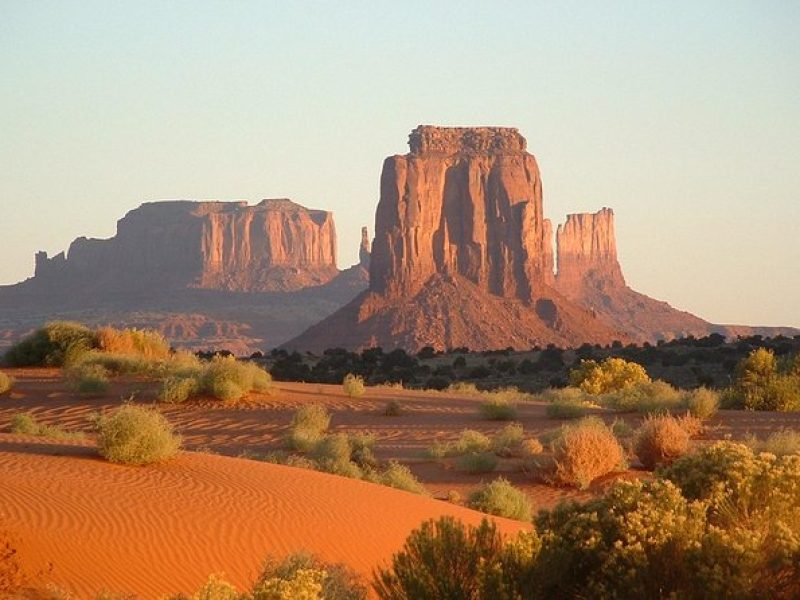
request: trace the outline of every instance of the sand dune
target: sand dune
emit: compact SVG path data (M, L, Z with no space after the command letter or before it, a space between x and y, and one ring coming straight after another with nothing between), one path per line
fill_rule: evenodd
M483 517L479 513L442 502L368 483L300 469L213 455L185 452L169 464L140 468L112 465L97 458L89 444L52 444L33 438L0 434L0 523L14 536L23 562L30 573L54 566L47 578L82 599L103 590L137 593L142 599L197 588L210 573L224 572L233 583L243 586L251 582L266 554L281 556L305 549L331 561L346 563L367 577L373 568L399 549L409 532L426 519L449 514L475 524ZM525 525L498 518L503 531L515 532Z

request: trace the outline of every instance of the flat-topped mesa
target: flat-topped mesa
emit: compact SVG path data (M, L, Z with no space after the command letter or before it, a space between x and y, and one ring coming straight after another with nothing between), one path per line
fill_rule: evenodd
M378 294L394 297L411 295L435 274L460 275L494 295L528 300L535 296L540 283L552 282L552 232L542 213L542 189L538 166L534 157L525 151L525 141L515 128L443 128L421 125L410 134L410 154L386 158L383 167L370 270L370 289Z
M252 207L246 202L215 202L171 201L145 203L118 221L117 234L109 239L77 238L70 246L65 259L61 254L51 259L37 255L36 277L110 282L115 287L134 288L146 283L163 282L171 287L193 287L234 291L272 291L291 290L325 283L337 275L335 226L331 212L307 209L287 199L267 199Z
M617 256L613 209L604 208L595 214L585 213L568 215L565 223L559 225L557 232L557 258L558 270L556 278L557 288L568 297L576 298L582 296L585 286L604 289L625 287L625 282Z
M461 153L472 154L518 154L526 152L526 141L516 128L502 127L441 127L426 125L420 125L409 134L409 146L412 154L420 155L429 154L441 154L448 155Z

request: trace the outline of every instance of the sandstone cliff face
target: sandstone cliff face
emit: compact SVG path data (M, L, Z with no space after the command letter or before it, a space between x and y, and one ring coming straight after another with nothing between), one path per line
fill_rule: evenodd
M332 214L325 211L309 210L285 199L273 199L251 206L244 202L199 202L179 201L145 203L119 220L116 237L106 240L79 238L72 243L65 258L62 254L48 260L44 253L37 254L36 278L44 281L58 279L87 279L130 287L160 282L174 288L189 287L236 291L286 291L326 283L338 274L336 266L336 235Z
M581 297L585 286L605 287L612 288L625 286L625 282L617 256L613 211L609 208L604 208L595 214L572 214L567 216L566 222L557 228L557 254L558 270L556 278L557 289L570 298Z
M359 250L359 266L360 266L368 270L369 268L371 256L371 246L368 234L368 228L364 226L361 231L361 240Z
M448 273L461 276L488 292L499 296L531 300L538 284L552 279L552 244L549 224L543 219L541 179L535 158L526 152L526 141L515 128L444 128L420 126L409 136L410 154L386 158L381 178L381 195L376 214L376 235L372 249L370 290L391 297L414 295L434 273Z

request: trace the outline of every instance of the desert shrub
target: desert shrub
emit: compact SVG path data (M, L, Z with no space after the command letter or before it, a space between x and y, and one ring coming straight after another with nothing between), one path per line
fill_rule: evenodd
M373 453L373 449L376 439L373 433L355 433L348 435L348 441L351 451L350 460L357 464L360 468L377 468L378 462Z
M10 420L10 429L12 433L42 437L59 440L83 439L83 433L67 431L60 427L53 425L46 425L40 424L31 412L13 414Z
M262 564L262 570L253 587L252 594L253 600L299 600L319 598L321 600L366 600L367 590L353 571L345 565L325 563L315 556L307 553L296 553L280 561L270 557ZM277 582L291 582L291 585L282 585Z
M509 457L519 452L521 446L524 440L524 434L522 425L518 423L514 423L508 425L496 433L491 439L491 448L493 452L499 456Z
M122 329L117 329L110 327L101 327L96 332L98 348L104 352L122 355L137 356L149 359L164 359L168 357L171 351L170 345L163 335L153 330L142 330L134 328Z
M304 452L311 450L318 441L322 438L330 423L330 416L326 408L320 405L315 404L313 405L304 405L298 409L292 419L290 432L287 437L287 441L290 447L296 450Z
M349 373L345 377L342 384L344 390L347 395L352 398L362 397L365 391L365 386L363 377Z
M683 400L683 394L665 382L657 380L634 384L622 389L605 394L601 400L602 404L607 407L621 412L636 411L646 414L667 411L681 407Z
M577 387L565 387L563 388L550 388L544 391L541 395L542 400L549 403L561 402L582 403L590 402L593 397Z
M402 408L399 402L392 400L386 404L383 413L386 416L400 416L402 413Z
M262 454L246 450L239 454L240 458L275 464L315 470L317 465L311 460L305 457L279 450Z
M258 391L269 391L271 387L271 377L268 373L253 363L249 363L238 361L232 356L216 356L203 367L199 379L199 391L210 395L226 402L235 402L239 400L247 393L253 390Z
M800 431L789 429L781 429L770 434L763 442L758 445L758 450L776 455L778 457L790 455L800 455Z
M361 478L363 474L362 469L352 461L352 447L347 435L342 433L332 434L321 438L310 451L309 456L317 465L320 470L337 475L354 478Z
M428 521L410 534L401 550L394 555L389 569L379 568L374 577L373 586L380 600L483 600L489 598L523 598L528 582L522 574L529 571L538 547L538 540L535 534L525 534L506 544L493 523L485 519L479 527L467 526L451 517L444 517L436 521Z
M463 430L456 441L447 443L435 442L433 446L427 451L427 455L432 458L442 458L448 456L458 456L470 453L484 452L491 448L491 441L486 435L474 430Z
M4 356L5 362L11 366L21 367L26 366L62 366L71 364L78 361L80 356L97 346L97 338L94 332L87 327L78 323L63 321L57 321L48 323L10 348Z
M658 464L668 463L687 453L689 449L690 439L689 433L683 428L681 420L669 415L659 415L646 417L636 435L634 446L635 453L645 468L652 469Z
M720 400L719 395L716 391L701 387L686 394L685 400L685 404L691 415L702 420L707 420L714 416L719 408Z
M547 405L545 411L548 418L555 419L574 419L583 417L588 413L588 408L584 403L580 402L562 400L558 400Z
M8 391L12 388L14 381L11 377L4 373L0 371L0 394L4 393Z
M726 395L725 406L755 410L784 411L800 410L800 375L791 371L784 373L779 371L777 359L771 349L757 348L738 364L735 370L735 378L733 386Z
M618 469L624 465L624 455L623 450L617 439L608 427L599 419L589 417L582 419L575 424L563 427L558 436L552 443L553 456L555 464L555 480L560 483L585 489L595 479Z
M471 452L458 457L458 465L459 469L471 473L484 473L493 471L497 468L498 460L494 453L490 452Z
M128 374L149 374L155 370L155 366L153 362L140 356L102 352L97 350L91 350L83 355L79 362L82 365L95 365L101 367L110 373L115 375Z
M449 385L445 390L446 392L450 393L454 393L468 395L480 395L481 392L474 383L459 381Z
M493 515L509 518L521 521L530 521L532 516L532 506L529 497L522 491L516 488L505 479L501 477L481 487L470 495L468 503L471 508Z
M125 405L110 414L101 416L97 421L98 437L98 452L110 462L133 465L144 465L168 460L176 454L181 444L181 438L173 432L172 426L166 418L155 410L133 405Z
M191 377L170 377L162 381L158 397L161 402L174 404L183 402L196 395L199 388L199 385L196 379Z
M630 437L634 434L634 428L625 421L621 419L615 419L612 423L610 428L613 434L619 439L624 439Z
M395 461L390 461L386 467L379 475L375 482L390 487L426 496L430 495L426 488L413 474L408 467Z
M516 406L506 399L501 397L493 397L480 404L479 410L482 417L489 420L506 421L515 419L517 415L517 411Z
M593 360L582 360L579 367L571 371L569 376L570 384L589 394L596 395L622 390L641 383L648 383L650 379L642 365L619 358L610 357L599 363Z
M523 442L520 448L520 452L523 458L528 457L534 456L538 455L542 453L544 449L543 445L538 439L534 438L530 438L523 441Z
M70 389L80 394L98 395L106 393L110 386L107 370L99 365L80 362L74 366L70 367L64 372Z
M168 597L167 600L249 600L248 596L239 593L236 587L224 579L224 576L217 574L211 574L204 584L194 593L190 595L180 594Z

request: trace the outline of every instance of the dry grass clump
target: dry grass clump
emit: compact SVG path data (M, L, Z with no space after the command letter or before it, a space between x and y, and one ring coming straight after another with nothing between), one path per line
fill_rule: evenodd
M530 522L532 515L532 504L527 494L511 485L505 478L500 477L488 484L484 485L470 495L468 502L469 507L491 515L509 518L521 521Z
M460 456L457 462L458 468L469 473L485 473L494 471L498 465L498 460L494 453L488 452L473 452Z
M496 433L491 439L491 448L493 452L499 456L506 457L510 457L519 453L524 440L524 434L522 425L518 423L514 423L508 425Z
M670 415L647 416L638 431L634 443L634 452L645 468L652 469L661 464L667 464L684 455L689 451L690 443L690 434L684 427L682 420Z
M142 330L134 328L122 329L117 329L110 327L101 327L96 332L98 348L103 352L123 355L136 356L148 359L165 359L170 355L171 349L167 340L158 332L150 330Z
M105 393L109 390L110 384L108 371L100 365L81 362L65 370L65 376L70 389L75 392L90 395L101 395Z
M515 405L506 398L500 395L496 395L486 400L480 404L479 410L482 417L489 420L502 421L508 421L517 418L517 410Z
M0 395L8 391L12 388L14 382L13 378L12 378L5 373L0 370Z
M559 483L585 489L597 478L621 468L625 465L623 448L611 430L599 419L587 417L572 425L563 427L557 439L552 443L553 457L555 465L555 480Z
M304 452L310 451L324 435L330 424L330 415L325 407L317 404L301 406L296 412L292 420L290 432L287 437L287 444L294 450Z
M363 377L349 373L345 377L342 384L344 390L347 395L352 398L362 397L365 392L365 383Z
M54 425L46 425L40 424L32 413L27 412L14 414L11 418L10 423L10 429L12 433L26 435L41 437L58 440L70 440L83 439L85 435L81 432L71 432Z
M754 449L758 451L773 454L778 457L793 455L800 455L800 431L789 429L781 429L772 433L762 442L756 444Z
M719 409L720 401L719 394L715 391L702 387L686 393L685 404L691 415L702 420L707 420L714 416Z
M108 415L103 415L97 419L98 439L98 450L101 456L114 463L133 465L144 465L168 460L177 453L181 445L181 438L173 432L172 426L166 418L155 410L135 405L125 405Z

